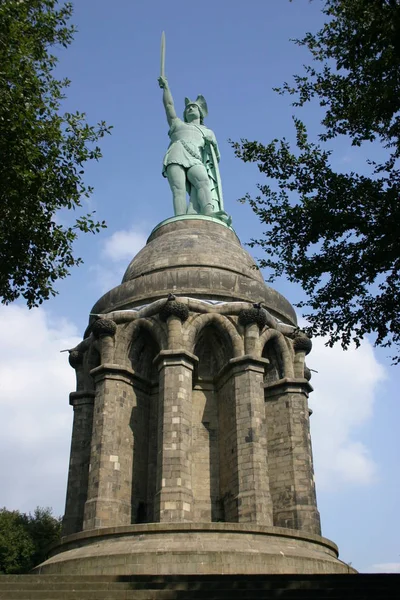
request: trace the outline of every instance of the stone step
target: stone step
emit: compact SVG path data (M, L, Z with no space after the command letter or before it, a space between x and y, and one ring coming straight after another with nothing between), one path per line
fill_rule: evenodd
M384 597L376 594L372 595L368 592L361 592L355 595L347 591L341 592L330 590L314 590L313 594L297 590L276 590L260 594L254 591L239 595L233 595L229 592L215 592L210 594L205 591L200 593L187 591L166 590L120 591L84 591L77 590L73 592L59 592L55 591L49 592L27 592L23 591L6 593L0 592L0 600L201 600L230 600L242 598L244 600L288 600L379 600ZM384 596L385 600L397 600L398 592Z
M194 576L76 576L42 576L38 575L0 576L0 600L174 600L254 600L340 600L347 599L356 600L397 599L400 586L400 575L366 575L306 576L270 576L266 575L254 576Z
M325 590L290 590L278 589L267 591L260 596L259 592L254 590L240 591L215 590L211 592L206 590L199 591L177 590L102 590L83 590L77 589L73 591L48 591L44 590L30 591L23 590L15 591L0 591L0 600L190 600L260 600L260 597L266 600L339 600L347 598L353 600L364 600L373 596L367 596L361 590L356 594L347 590L340 591L331 589ZM385 595L385 600L397 599L397 595Z
M257 575L205 575L36 575L0 575L0 586L23 582L30 585L57 584L117 584L126 584L144 586L168 587L181 586L215 586L220 587L222 583L230 588L250 587L255 588L280 588L289 585L304 586L308 588L319 587L323 584L349 588L363 586L381 588L386 585L391 586L396 583L400 585L400 574L372 574L342 575L267 575L263 574Z

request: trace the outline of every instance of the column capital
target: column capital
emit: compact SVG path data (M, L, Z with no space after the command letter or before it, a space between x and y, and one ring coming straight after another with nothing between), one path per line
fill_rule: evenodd
M268 392L268 399L269 399L275 396L290 393L302 393L308 397L309 393L313 392L313 388L307 380L303 378L284 378L269 384L265 384L264 387Z
M271 362L266 358L260 357L248 354L242 356L233 358L229 360L228 364L232 367L238 366L242 369L253 368L261 370L264 370L266 365L267 365Z
M82 390L80 391L71 392L69 396L69 401L70 405L74 407L83 405L92 404L94 403L95 391L91 390Z
M90 375L98 382L105 378L123 381L130 384L135 379L135 383L142 384L147 389L151 382L147 379L134 371L134 370L127 366L110 363L103 363L90 371Z
M259 357L252 355L247 354L242 356L233 358L228 361L222 368L218 374L216 379L221 379L232 371L239 373L250 370L255 372L264 373L265 368L270 362L268 359Z
M171 350L173 349L169 349L160 351L158 355L154 358L153 362L159 370L167 366L177 366L182 365L189 369L193 370L198 363L198 357L191 353L183 349Z
M106 377L119 378L128 379L130 382L136 373L129 367L110 363L103 363L90 371L90 375L96 380L102 379Z

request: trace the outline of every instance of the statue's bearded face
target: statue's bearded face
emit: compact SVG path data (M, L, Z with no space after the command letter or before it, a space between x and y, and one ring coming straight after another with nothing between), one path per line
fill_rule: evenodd
M195 104L188 104L185 109L185 120L186 122L190 122L196 119L200 119L201 116L199 107Z

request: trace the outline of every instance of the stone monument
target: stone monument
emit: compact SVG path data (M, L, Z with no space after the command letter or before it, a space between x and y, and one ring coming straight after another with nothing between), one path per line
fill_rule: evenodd
M172 190L175 215L156 226L143 249L130 261L121 284L104 295L93 307L84 339L69 355L70 365L76 370L77 388L69 395L74 414L67 494L62 542L36 571L45 574L77 575L210 574L318 574L355 572L339 560L336 544L322 537L316 499L309 425L308 397L312 389L305 359L311 349L311 340L298 329L294 309L282 295L265 284L250 255L243 249L224 210L218 166L219 152L214 133L202 124L208 108L202 95L194 102L187 100L183 121L177 118L165 74L163 49L160 82L172 140L162 166Z

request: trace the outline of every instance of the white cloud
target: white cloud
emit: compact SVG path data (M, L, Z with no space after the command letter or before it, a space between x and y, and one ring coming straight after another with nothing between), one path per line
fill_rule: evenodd
M125 271L129 263L134 257L146 244L149 233L148 229L145 225L129 229L116 231L108 238L104 240L102 253L103 259L102 263L93 266L89 269L94 275L95 281L101 293L105 293L114 287L120 284Z
M384 368L377 360L369 342L365 341L359 349L350 349L344 352L339 345L328 349L323 338L314 338L312 351L307 361L309 367L319 372L313 375L311 382L316 391L310 396L310 405L314 412L311 418L311 425L317 487L330 489L342 484L370 484L375 480L377 470L373 458L365 444L360 440L362 427L373 417L374 402L378 391L378 385L386 376Z
M113 266L112 268L107 266L104 264L100 265L98 264L90 267L89 271L93 274L95 283L100 293L104 294L121 283L123 275L126 269L126 265L121 264Z
M12 509L19 509L25 512L32 511L37 505L53 507L55 514L63 514L69 457L72 411L68 399L69 392L75 389L75 373L68 365L66 353L60 354L60 350L74 346L80 341L76 327L65 319L52 320L44 308L29 310L23 306L0 306L0 329L1 333L0 360L0 405L2 417L0 421L0 474L2 482L0 493L0 505Z
M118 262L124 260L130 260L145 246L148 235L143 228L134 227L128 230L122 230L114 232L104 243L104 248L103 252L105 257L115 262Z
M372 565L371 571L369 572L388 573L400 573L400 563L398 562L395 562L391 563L384 563L376 564Z

